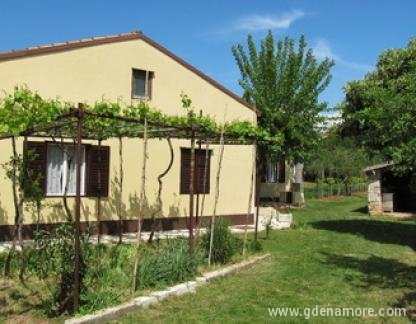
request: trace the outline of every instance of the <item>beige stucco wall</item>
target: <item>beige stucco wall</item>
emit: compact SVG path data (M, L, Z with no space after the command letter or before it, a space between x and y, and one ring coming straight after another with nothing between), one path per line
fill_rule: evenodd
M37 91L44 97L52 98L59 97L74 103L81 102L92 103L103 98L120 101L128 105L131 101L131 70L135 68L154 71L153 94L150 104L168 114L185 114L184 110L181 106L180 93L185 92L193 101L194 106L222 122L225 114L226 120L240 119L255 122L255 113L175 61L141 40L134 40L24 58L16 60L0 61L0 90L11 92L14 86L25 84L31 89ZM218 214L223 215L242 214L246 213L252 164L252 146L226 146L223 161L218 210ZM133 199L139 195L142 158L142 141L138 139L123 139L124 161L124 182L122 199L125 218L137 217L137 204ZM189 140L174 140L175 159L170 173L165 177L163 191L163 216L188 216L189 195L179 195L180 157L180 147L189 147ZM149 154L146 190L150 205L156 204L157 175L166 168L168 161L168 146L166 140L152 139L149 143ZM118 153L118 140L110 140L102 143L111 147L110 179L110 197L103 202L103 219L117 219L115 212L117 189L114 181L117 177L120 163ZM13 224L13 203L11 185L1 168L0 173L0 225ZM41 222L58 222L64 219L64 212L55 206L62 199L52 198L45 198ZM206 198L204 215L211 215L213 208L213 196L219 150L218 146L211 146L213 153L211 164L211 192ZM92 198L82 198L82 220L96 220L96 200ZM0 141L0 163L4 163L11 154L10 140ZM34 223L34 218L26 211L24 223ZM18 144L19 150L23 149L21 139Z
M70 50L51 54L38 55L22 59L0 61L0 90L11 91L16 84L27 84L31 89L36 90L43 96L53 98L58 97L75 103L80 102L87 102L92 103L103 98L114 101L119 100L125 103L131 103L132 68L154 71L152 106L157 108L168 114L182 114L184 109L181 107L180 94L182 90L190 96L195 107L203 110L204 114L208 114L223 119L225 107L227 107L226 119L244 119L255 120L255 114L249 109L211 85L211 84L163 53L141 40L126 41Z

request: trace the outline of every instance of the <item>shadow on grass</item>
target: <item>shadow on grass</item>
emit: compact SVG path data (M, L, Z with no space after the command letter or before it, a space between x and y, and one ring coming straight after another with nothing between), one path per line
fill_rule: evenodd
M411 266L394 259L390 259L376 256L373 255L366 259L362 259L354 257L323 252L322 254L326 257L325 264L359 272L355 274L350 271L345 276L345 280L351 284L360 288L367 289L375 288L397 290L397 289L404 290L404 294L399 298L391 303L390 307L402 308L406 308L406 315L412 320L416 319L416 266ZM392 294L396 294L393 290Z
M363 214L368 215L368 207L366 206L362 206L364 207L360 207L356 209L352 210L352 212L360 213Z
M416 250L416 224L408 223L401 223L393 221L370 220L353 219L349 220L335 220L321 221L310 223L313 228L325 230L334 231L341 233L348 233L358 235L368 240L384 243L393 244L397 244L411 247L414 250Z

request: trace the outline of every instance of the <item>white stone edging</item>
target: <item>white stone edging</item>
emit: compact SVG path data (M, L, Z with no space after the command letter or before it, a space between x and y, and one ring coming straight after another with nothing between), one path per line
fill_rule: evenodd
M156 291L147 296L140 296L126 303L116 306L97 311L93 314L86 315L81 317L75 317L65 320L65 324L98 323L116 318L123 314L136 310L148 308L151 305L157 304L163 300L172 296L180 296L184 294L196 292L196 288L200 286L205 285L214 280L229 275L246 268L260 261L270 257L269 253L263 255L254 257L236 264L231 265L217 270L205 273L201 277L197 277L194 281L190 281L173 286L161 291Z

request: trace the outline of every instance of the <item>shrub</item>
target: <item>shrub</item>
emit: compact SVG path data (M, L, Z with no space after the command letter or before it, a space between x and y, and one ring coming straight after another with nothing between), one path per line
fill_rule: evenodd
M18 272L20 267L19 263L20 255L20 251L16 251L12 254L10 262L10 272L11 274L16 273ZM1 275L3 275L6 263L6 260L8 256L8 252L3 252L1 253L0 254L0 263Z
M49 311L52 313L61 315L60 314L73 310L73 300L72 296L74 281L73 271L75 254L74 250L73 231L73 227L71 223L64 223L56 228L52 233L44 232L36 233L35 240L35 246L29 254L28 270L33 273L38 277L44 279L50 276L56 277L58 282L57 287L53 287L53 298L55 307ZM85 258L80 258L80 285L81 293L85 288L83 285L83 279L86 271ZM91 244L86 241L82 241L82 249L84 250Z
M79 314L89 314L97 310L103 309L103 308L118 304L122 301L122 297L123 293L119 289L108 287L103 283L102 287L97 287L94 289L89 289L87 293L80 295L81 305L78 311Z
M132 260L134 255L135 249L134 245L118 245L110 246L109 245L84 245L83 254L87 267L84 279L84 284L86 288L81 294L81 306L79 310L80 314L90 313L99 309L120 303L123 299L123 295L129 292L131 281Z
M131 277L136 247L130 244L110 245L94 245L83 238L81 246L82 253L80 307L77 313L85 314L120 303L130 294ZM51 233L43 232L37 235L34 245L26 249L28 273L45 280L49 286L47 290L51 293L50 298L45 298L38 309L45 314L55 316L72 310L73 268L74 264L73 253L73 233L71 224L64 224ZM197 273L197 267L202 261L202 254L197 248L193 254L188 251L187 240L181 239L163 241L156 245L142 245L137 280L137 288L156 287L164 286L192 279ZM16 251L13 256L11 266L12 273L17 273L19 269L19 251ZM7 253L0 253L0 266L4 266L4 261L7 256Z
M137 285L136 289L148 287L158 287L188 280L194 277L197 272L197 267L200 261L200 256L197 251L191 253L188 249L187 241L183 239L175 239L173 240L168 240L155 247L145 247L142 249L139 261L139 266L137 274Z
M258 240L252 240L254 241L250 241L250 244L249 242L248 247L249 251L254 252L254 253L259 252L263 250L263 248L261 244Z
M242 249L243 241L232 234L230 230L227 222L221 218L216 218L214 226L214 234L213 241L212 254L211 259L213 263L220 263L224 264L230 261L233 255L243 250ZM207 258L209 254L210 244L210 238L211 226L208 226L206 232L201 237L201 245L205 253L205 255Z

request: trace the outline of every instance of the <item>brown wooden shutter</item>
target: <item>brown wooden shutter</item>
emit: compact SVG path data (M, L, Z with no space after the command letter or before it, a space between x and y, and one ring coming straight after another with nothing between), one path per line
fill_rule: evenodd
M208 194L210 191L210 165L211 151L209 151L208 155L205 188L204 187L205 158L205 150L201 149L195 149L195 162L194 185L194 194L200 194L204 193ZM180 194L190 194L190 178L191 150L187 148L181 148L181 159L180 182Z
M190 171L191 153L191 149L181 148L181 160L180 181L180 194L189 194L190 180Z
M87 196L97 197L99 196L104 197L108 197L109 185L109 174L110 152L110 146L87 146L87 159L86 188L86 192Z
M28 159L26 162L27 174L29 181L38 181L41 190L44 195L46 191L46 176L47 154L47 147L45 142L24 141L24 157ZM31 193L26 190L25 194L30 197Z
M204 193L207 194L210 192L210 165L211 151L208 152L208 157L206 160L206 151L204 150L197 150L196 153L196 180L195 178L196 182L197 193L202 194ZM204 187L204 182L205 164L207 163L206 173L205 188Z
M280 162L279 160L279 173L278 178L279 183L285 183L286 173L286 171L285 160L281 160Z

